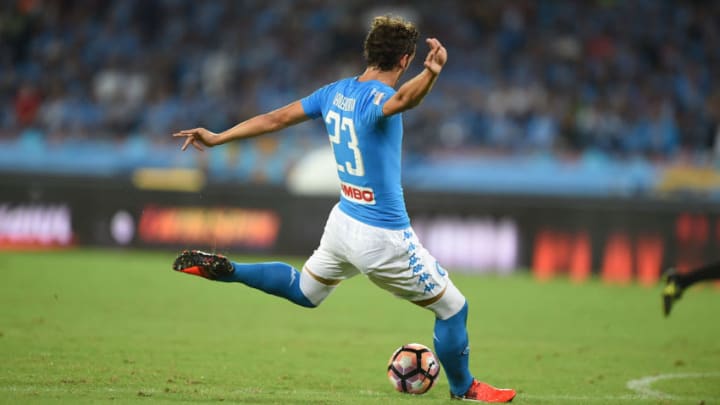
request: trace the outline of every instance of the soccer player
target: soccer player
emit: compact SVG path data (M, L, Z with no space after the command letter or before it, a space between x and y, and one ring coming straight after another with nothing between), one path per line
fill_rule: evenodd
M662 291L663 312L666 317L670 314L674 302L680 299L685 289L698 282L712 280L720 280L720 262L715 262L691 270L685 273L679 273L674 269L669 269L666 273L665 279L666 284Z
M451 398L484 402L509 402L516 395L513 389L499 389L475 379L469 369L469 351L466 324L468 305L465 298L433 256L422 246L410 224L401 187L401 147L403 132L401 113L418 105L432 88L447 60L447 51L436 38L426 39L429 50L424 61L424 70L395 90L394 88L414 58L418 32L413 24L397 17L383 16L375 18L364 42L364 51L367 67L361 75L344 79L324 86L306 97L273 111L253 117L221 133L215 134L203 128L183 130L173 135L184 139L181 150L185 150L191 145L200 149L276 131L317 117L324 121L336 161L337 172L341 182L340 199L329 215L320 244L299 272L290 265L278 262L246 264L232 262L223 256L194 250L181 253L172 265L175 270L225 282L239 282L306 307L316 307L344 280L361 273L378 286L435 314L434 346L449 381Z

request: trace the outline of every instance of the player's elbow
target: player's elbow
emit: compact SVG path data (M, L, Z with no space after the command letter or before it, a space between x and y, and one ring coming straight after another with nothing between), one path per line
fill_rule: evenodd
M271 113L266 113L262 115L262 122L263 132L272 132L276 130L279 126L279 120Z
M423 99L424 98L414 98L416 99L409 100L407 104L406 105L406 109L412 109L418 106L422 103Z
M282 109L273 111L265 114L266 124L266 128L268 128L268 132L273 132L278 131L298 123L302 121L304 117L292 113L294 112L286 108L287 109Z
M414 108L418 106L422 103L422 99L412 99L400 105L398 112L403 112Z
M281 114L277 114L276 112L271 112L263 115L263 122L264 120L263 128L263 132L275 132L280 130L286 127L287 125Z

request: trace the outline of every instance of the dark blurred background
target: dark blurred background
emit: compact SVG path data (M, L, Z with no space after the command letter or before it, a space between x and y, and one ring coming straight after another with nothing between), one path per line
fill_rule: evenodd
M422 105L405 114L404 176L411 214L427 234L467 234L464 251L493 250L500 235L513 234L510 252L502 259L459 259L458 266L472 269L529 267L568 271L575 259L594 272L604 269L608 249L618 232L625 235L631 270L637 276L645 236L662 247L651 267L692 264L711 258L720 245L720 226L715 209L720 193L720 174L717 170L720 126L720 2L647 0L545 1L335 1L47 0L0 0L0 187L6 228L20 209L38 208L38 204L68 204L74 244L115 244L102 230L114 222L75 206L70 196L82 195L128 213L133 230L141 228L146 205L165 202L204 208L248 204L249 208L272 207L280 217L280 239L263 248L269 251L305 253L316 235L308 221L293 228L285 218L290 210L276 204L280 194L287 204L317 204L319 229L326 206L338 196L327 156L327 140L320 123L304 124L273 135L210 150L206 154L180 153L172 132L201 125L216 131L309 94L320 85L363 71L362 44L372 16L391 12L416 21L423 37L437 36L448 48L449 62L435 88ZM543 265L538 252L546 237L544 220L554 233L552 247L560 262ZM419 71L426 48L421 41L410 75ZM492 229L479 235L456 227L477 220L476 229ZM133 232L128 243L151 246L153 241ZM253 250L253 244L229 243L228 248ZM438 246L457 246L452 238L439 238ZM19 245L8 230L3 237L8 245ZM575 248L587 241L587 256ZM169 245L184 244L188 240L170 240ZM690 239L692 255L682 247Z

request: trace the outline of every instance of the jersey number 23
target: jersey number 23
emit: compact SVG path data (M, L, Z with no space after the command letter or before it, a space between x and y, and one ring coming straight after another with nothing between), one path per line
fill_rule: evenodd
M335 144L341 144L341 138L350 138L347 142L347 147L353 152L354 162L348 161L341 165L338 161L337 168L339 172L346 172L351 175L358 176L364 176L365 172L361 151L360 152L357 136L352 119L347 117L341 117L339 113L331 110L327 114L325 121L330 126L329 137L334 149ZM343 134L348 134L345 136L340 136Z

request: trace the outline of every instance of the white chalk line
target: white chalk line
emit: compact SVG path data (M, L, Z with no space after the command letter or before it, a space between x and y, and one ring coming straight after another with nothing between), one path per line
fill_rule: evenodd
M714 378L720 378L720 372L707 372L705 373L684 373L662 374L651 376L646 376L639 379L631 380L627 382L626 387L635 392L642 397L653 399L690 399L683 397L665 393L651 388L652 384L658 381L676 379L691 379ZM707 400L716 400L720 398L704 398Z
M665 400L699 401L720 401L720 397L693 397L668 394L650 387L656 382L661 380L684 379L720 378L720 372L706 372L704 373L682 373L662 374L642 377L638 379L631 380L626 383L626 387L636 393L623 395L609 395L587 396L582 395L524 394L525 393L518 394L518 398L557 401L598 402L606 403L616 401L650 401L655 402L660 399Z
M704 373L677 373L648 376L628 381L625 386L635 394L615 395L575 395L518 393L518 399L530 399L554 401L591 402L609 403L615 401L646 401L669 400L696 401L720 401L720 397L693 397L669 394L652 388L653 384L661 380L685 379L720 378L720 372L708 372ZM141 395L151 395L165 393L164 391L153 388L121 388L117 387L97 388L91 388L79 386L74 388L62 386L47 387L9 385L0 387L0 391L23 393L66 393L82 391L123 394L130 393L137 393ZM235 390L227 394L260 394L256 388L247 390ZM362 391L358 393L364 396L374 396L381 393L370 391ZM201 393L209 391L204 389L200 389L195 393ZM315 392L309 389L308 393Z

